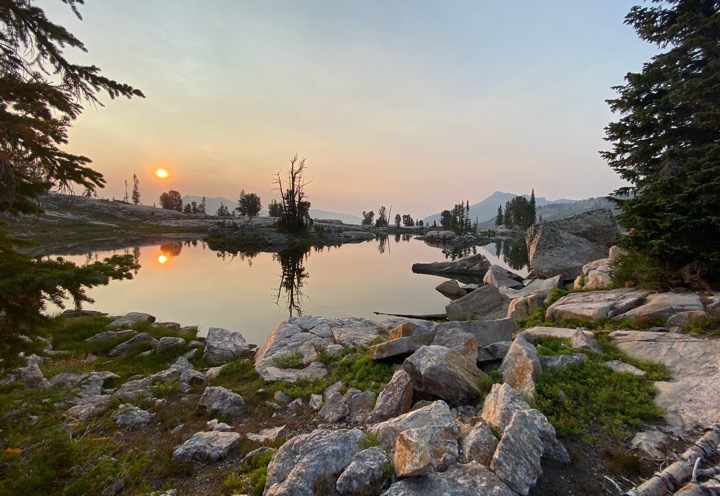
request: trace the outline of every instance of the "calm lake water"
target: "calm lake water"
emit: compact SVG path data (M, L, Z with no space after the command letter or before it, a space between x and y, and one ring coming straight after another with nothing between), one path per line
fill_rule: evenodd
M111 251L89 253L84 256L64 256L77 263L127 253L135 255L141 267L132 280L112 281L108 286L93 288L87 292L96 302L83 307L119 315L132 311L151 313L162 321L173 321L185 325L197 325L203 334L210 327L221 327L241 332L247 341L260 345L279 323L300 312L305 315L340 317L361 317L380 321L387 317L373 313L425 314L442 313L449 300L433 289L445 278L411 273L412 263L445 261L446 257L442 250L409 237L391 236L387 239L308 251L304 253L259 253L251 257L214 251L201 241L176 243ZM513 249L501 245L491 244L476 249L498 265L518 267L521 262L513 261ZM525 267L513 270L523 276L528 272ZM49 313L57 312L58 308L49 308Z

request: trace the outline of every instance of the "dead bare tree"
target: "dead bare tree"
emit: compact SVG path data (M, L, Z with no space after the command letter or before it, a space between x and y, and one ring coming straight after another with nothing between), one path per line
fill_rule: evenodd
M304 179L305 166L305 159L298 161L297 154L290 162L290 166L287 171L287 176L286 183L283 182L282 173L282 169L277 173L274 181L281 196L282 212L279 222L280 227L284 230L294 232L303 230L308 226L310 221L309 216L310 202L306 199L305 186L311 182Z

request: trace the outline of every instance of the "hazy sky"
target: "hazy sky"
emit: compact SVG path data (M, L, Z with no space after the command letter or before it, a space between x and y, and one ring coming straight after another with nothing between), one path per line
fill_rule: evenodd
M185 194L236 199L241 189L259 194L265 206L274 195L272 178L295 155L307 158L309 184L306 189L314 208L357 214L383 205L422 218L465 200L475 203L497 190L521 194L531 192L552 199L603 196L620 185L620 181L597 153L606 148L603 129L613 118L605 102L628 71L638 71L654 51L622 22L635 0L517 0L513 2L480 0L87 0L79 22L59 0L42 0L37 3L84 42L90 54L70 53L71 60L98 65L105 75L143 90L147 99L105 101L106 107L88 108L71 130L69 150L90 156L109 183L99 196L122 198L125 179L131 186L133 172L139 176L143 204L157 203L160 192L173 188ZM165 167L172 175L162 182L152 174L157 167Z

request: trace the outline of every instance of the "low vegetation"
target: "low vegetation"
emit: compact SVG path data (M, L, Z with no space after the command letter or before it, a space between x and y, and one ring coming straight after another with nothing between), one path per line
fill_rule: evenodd
M656 392L652 381L669 378L669 371L662 365L632 359L612 344L605 333L598 336L604 348L604 354L585 353L586 361L582 364L544 370L537 381L534 405L547 416L560 437L575 436L585 436L589 433L599 431L611 436L622 437L646 421L658 419L665 412L652 401ZM537 351L542 355L578 354L584 351L570 348L569 341L555 338L540 338ZM634 365L647 373L643 378L625 372L616 372L602 362L618 360Z

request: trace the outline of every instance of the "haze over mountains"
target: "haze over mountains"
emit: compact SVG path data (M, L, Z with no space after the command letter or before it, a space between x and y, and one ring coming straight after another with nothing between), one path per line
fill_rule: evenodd
M543 197L536 197L537 216L549 221L578 214L587 211L602 208L613 208L612 204L604 197L592 198L581 200L564 199L548 200ZM480 228L488 228L493 226L497 213L498 205L504 207L507 202L519 195L503 192L495 192L480 202L470 205L470 220L477 221ZM346 224L361 224L361 216L318 209L311 209L310 214L313 219L331 219L340 220ZM232 211L237 205L237 201L221 197L206 197L206 212L210 215L214 215L222 203ZM439 225L440 213L423 218L425 225L431 225L435 220ZM183 204L194 201L200 204L202 197L187 195L183 197ZM266 216L268 211L264 208L260 215ZM521 195L529 199L530 195ZM452 209L452 205L448 205L448 210ZM394 223L394 218L389 220Z

